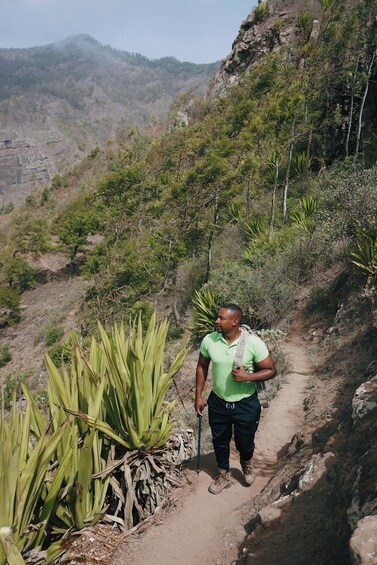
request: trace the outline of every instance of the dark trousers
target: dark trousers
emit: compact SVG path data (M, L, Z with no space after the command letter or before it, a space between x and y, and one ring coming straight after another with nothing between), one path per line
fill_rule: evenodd
M209 423L211 428L213 444L218 467L221 469L229 470L230 441L232 436L232 429L234 426L234 434L235 444L242 460L248 461L252 458L254 450L254 437L257 430L261 411L261 406L257 394L252 395L237 402L227 402L220 398L212 391L208 399L208 403Z

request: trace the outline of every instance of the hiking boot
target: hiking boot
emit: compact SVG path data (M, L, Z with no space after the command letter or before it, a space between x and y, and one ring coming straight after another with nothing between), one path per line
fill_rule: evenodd
M255 477L252 464L252 460L247 461L243 461L242 458L240 461L244 477L244 479L247 485L252 485L254 481Z
M210 485L208 489L210 493L215 494L219 494L224 488L228 488L231 484L231 472L225 470L219 469L219 474Z

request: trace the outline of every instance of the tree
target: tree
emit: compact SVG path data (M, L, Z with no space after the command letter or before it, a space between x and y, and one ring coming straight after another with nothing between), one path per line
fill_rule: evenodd
M80 208L70 208L65 211L57 218L57 222L55 227L55 231L70 261L71 270L73 271L76 257L79 252L83 251L85 246L89 244L88 236L93 235L98 232L100 226L100 222L96 211L82 207Z
M24 215L18 215L12 223L12 241L16 251L24 254L31 253L37 256L49 250L50 249L49 232L47 221L42 218L31 218Z
M32 287L35 283L34 272L26 260L16 257L7 256L0 263L0 278L9 285L10 288L16 289L22 292L28 288Z

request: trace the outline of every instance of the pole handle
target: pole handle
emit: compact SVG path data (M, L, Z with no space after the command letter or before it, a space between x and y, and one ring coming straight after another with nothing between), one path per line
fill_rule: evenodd
M200 471L201 449L201 442L202 422L202 416L199 416L198 419L198 438L197 457L197 467L196 471L198 475Z

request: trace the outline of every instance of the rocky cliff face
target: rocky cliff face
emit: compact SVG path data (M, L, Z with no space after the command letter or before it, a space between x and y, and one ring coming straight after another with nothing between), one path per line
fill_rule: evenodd
M17 202L30 192L33 187L43 186L55 172L64 173L69 167L83 158L95 145L103 143L118 131L133 125L145 128L150 122L151 117L159 118L165 115L172 102L180 92L189 90L197 94L203 94L218 65L198 65L180 62L172 58L151 61L139 55L133 55L103 46L90 37L84 35L68 39L58 44L28 49L0 49L0 206L10 201Z
M300 28L300 10L304 9L314 22L322 12L320 0L313 0L308 2L269 0L260 4L242 23L239 33L232 46L232 51L220 67L210 85L209 96L222 96L230 85L236 84L245 73L251 72L255 64L260 62L264 55L285 49L288 58L294 55L290 49L291 43L302 35ZM314 24L312 32L315 36L318 23Z

